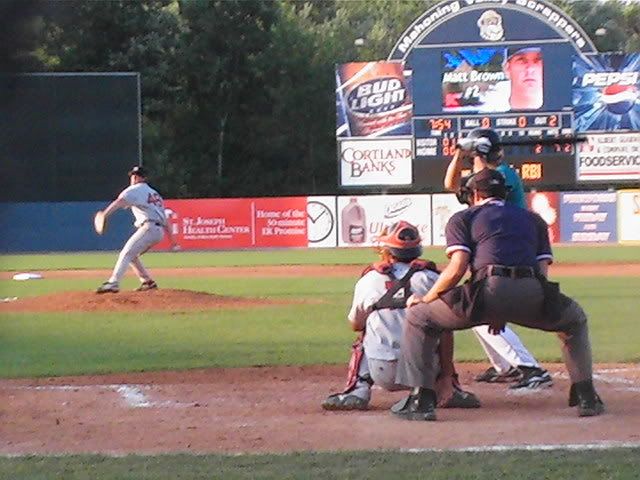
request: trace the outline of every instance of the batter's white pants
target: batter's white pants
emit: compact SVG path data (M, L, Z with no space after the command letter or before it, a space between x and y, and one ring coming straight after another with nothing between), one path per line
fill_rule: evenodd
M526 348L516 333L508 325L503 332L497 335L490 334L488 325L480 325L472 329L489 359L492 365L498 373L504 373L508 371L510 367L526 366L527 367L539 367L538 362Z
M121 251L109 281L113 283L119 284L125 273L129 265L131 265L141 282L152 280L150 275L141 262L139 257L154 245L161 241L164 235L164 228L153 223L148 222L136 230L126 243Z

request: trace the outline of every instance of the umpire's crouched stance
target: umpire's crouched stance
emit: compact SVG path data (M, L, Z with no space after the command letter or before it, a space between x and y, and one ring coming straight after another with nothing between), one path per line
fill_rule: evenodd
M503 318L527 327L558 333L561 340L564 360L572 382L569 401L570 406L578 406L579 416L594 416L604 412L604 406L592 385L592 361L586 314L575 301L559 292L558 284L546 281L547 270L552 258L546 223L537 214L503 202L506 192L504 178L498 171L486 169L475 175L469 186L474 194L474 206L455 214L446 225L447 255L451 258L449 263L429 292L422 298L411 297L408 302L412 307L408 311L395 382L414 387L410 396L391 407L394 415L411 420L435 420L435 395L433 390L437 366L432 362L440 331L466 329L481 324L489 324L491 332L500 332L504 327ZM462 286L455 287L470 266L471 280Z

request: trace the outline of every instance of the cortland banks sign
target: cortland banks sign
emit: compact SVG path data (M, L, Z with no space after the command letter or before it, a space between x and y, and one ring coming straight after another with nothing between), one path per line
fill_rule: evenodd
M353 139L340 141L341 179L341 186L401 185L412 185L412 138L380 138L378 139Z
M577 51L584 53L595 52L595 47L589 38L579 25L556 6L544 0L456 0L441 2L420 16L404 33L394 47L387 59L396 61L405 60L412 49L421 44L422 40L445 22L456 16L475 10L493 8L510 10L539 20L553 29L561 37L566 39L573 44ZM506 35L498 35L498 32L505 33L501 24L503 20L497 11L488 10L480 18L477 25L479 30L478 42L487 41L496 42L512 40Z

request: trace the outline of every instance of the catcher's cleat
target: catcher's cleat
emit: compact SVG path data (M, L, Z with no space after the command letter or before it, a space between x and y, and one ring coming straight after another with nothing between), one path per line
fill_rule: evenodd
M475 394L456 388L455 387L453 395L446 401L442 404L438 404L438 407L443 408L481 408L481 403Z
M569 405L578 407L578 416L583 417L596 416L604 413L605 409L604 403L594 389L592 381L589 380L576 383L571 385Z
M352 394L339 393L331 395L324 400L321 407L325 410L338 411L363 410L367 410L369 401L365 399Z
M424 388L418 388L417 391L413 392L407 397L394 404L391 408L391 413L406 420L421 421L436 421L436 393L432 390Z
M551 387L553 384L552 378L548 371L545 370L538 367L526 367L522 366L518 368L522 373L521 379L516 383L508 387L511 389L534 389Z
M146 291L155 289L159 288L156 282L152 280L148 280L148 281L143 282L139 287L134 290L137 291Z
M96 292L97 294L112 293L118 293L119 291L119 287L117 283L111 282L104 282L101 286L97 288Z
M473 379L477 382L498 383L505 383L517 381L521 377L522 373L518 368L512 367L507 371L503 373L499 373L494 367L489 367L486 371L478 375Z

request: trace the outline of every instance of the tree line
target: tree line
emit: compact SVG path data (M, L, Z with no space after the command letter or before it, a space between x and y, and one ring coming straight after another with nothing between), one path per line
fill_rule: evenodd
M132 71L141 73L143 125L143 159L154 175L154 183L165 196L173 198L325 194L337 193L337 171L335 129L335 64L385 59L400 35L414 19L438 2L430 0L271 0L121 0L97 1L6 0L0 3L0 71L51 72L99 72ZM581 25L600 51L640 51L640 2L631 1L554 1Z

